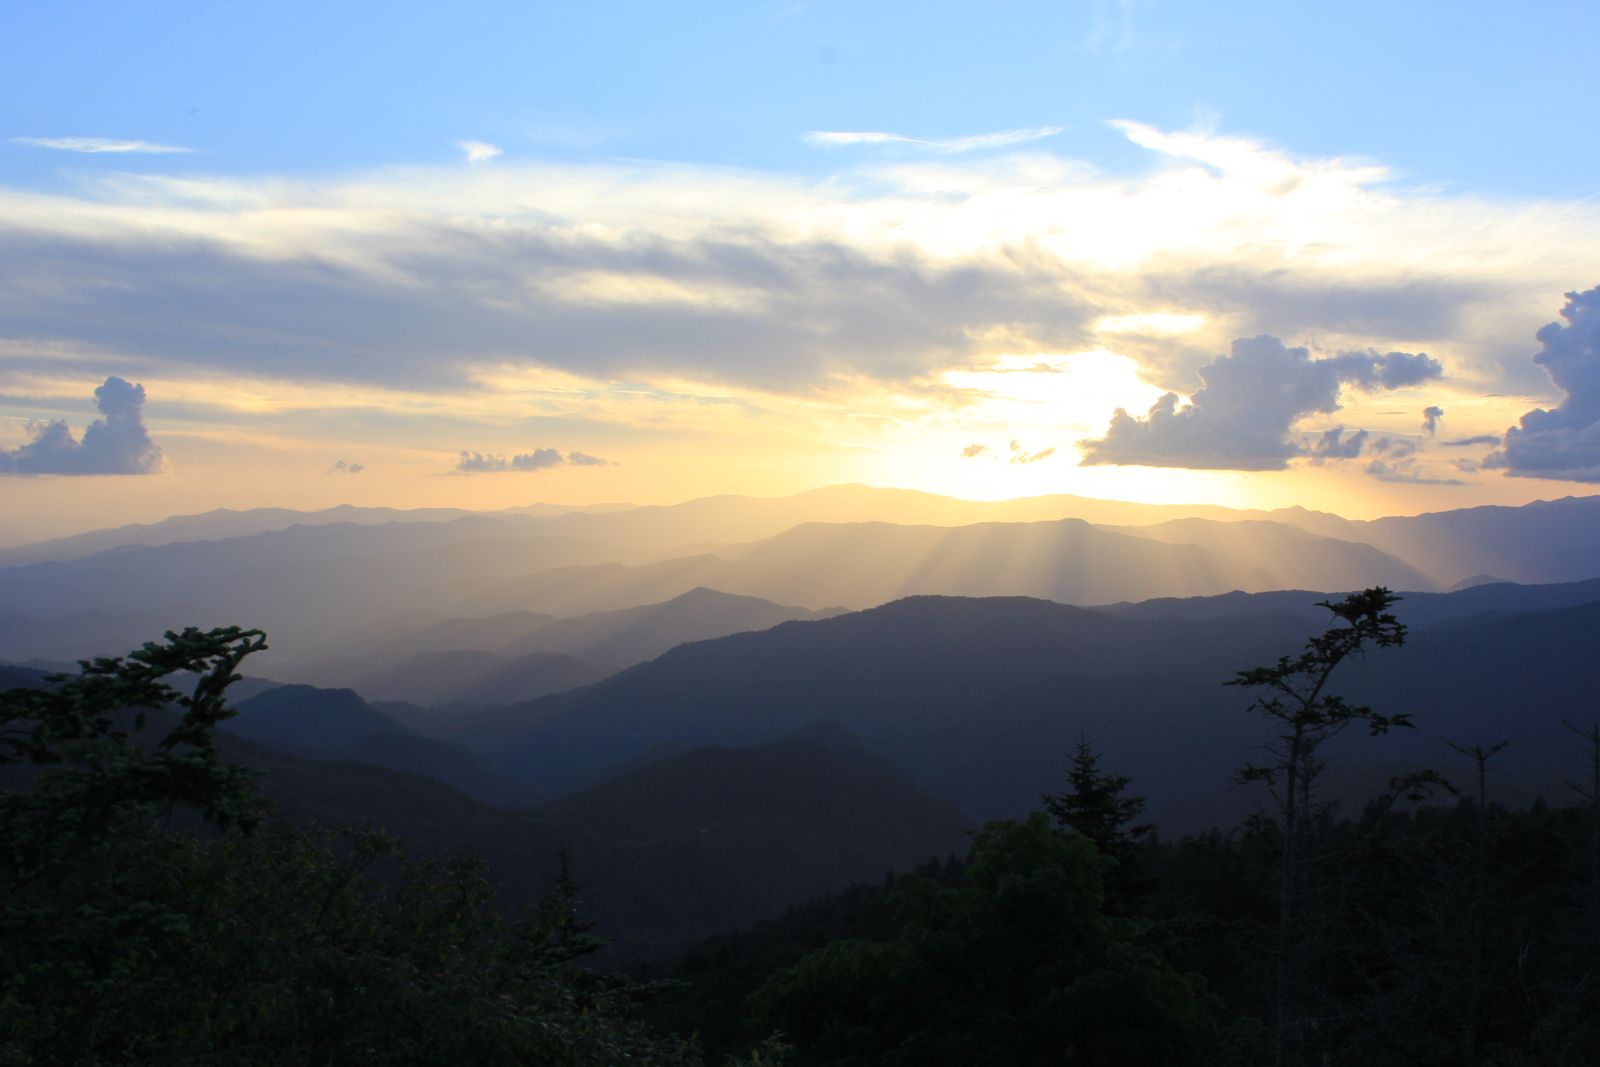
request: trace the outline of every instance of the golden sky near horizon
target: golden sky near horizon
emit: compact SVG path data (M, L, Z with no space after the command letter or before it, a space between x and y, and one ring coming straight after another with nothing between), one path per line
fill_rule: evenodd
M1573 369L1561 388L1532 360L1568 298L1599 283L1600 212L1593 203L1498 199L1406 184L1374 160L1298 158L1252 139L1118 123L1148 161L1125 175L1032 147L970 158L950 154L844 167L824 177L647 162L580 164L500 158L309 177L155 177L108 169L84 174L70 192L0 188L0 223L21 269L0 304L0 451L0 544L220 507L369 505L498 508L540 501L668 503L724 491L766 496L852 481L986 500L1051 493L1244 507L1302 506L1362 517L1585 494L1600 476L1600 450L1584 411L1600 377L1590 304L1578 300L1562 348ZM1561 411L1547 448L1505 451L1505 432L1535 407ZM96 411L95 390L112 375L143 387L143 400ZM104 412L118 431L97 436L90 456L86 426ZM73 434L65 443L40 436L57 419ZM148 473L101 474L103 462Z

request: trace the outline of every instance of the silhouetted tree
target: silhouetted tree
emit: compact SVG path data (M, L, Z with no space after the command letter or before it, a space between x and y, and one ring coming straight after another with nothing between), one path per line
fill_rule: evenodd
M1057 794L1042 794L1041 802L1058 824L1082 834L1093 842L1099 852L1115 861L1116 866L1105 874L1108 908L1113 912L1124 912L1141 887L1142 873L1138 853L1139 846L1149 839L1154 829L1153 823L1137 823L1145 808L1145 798L1127 793L1131 777L1100 772L1098 756L1087 739L1081 735L1067 771L1068 790Z
M1099 758L1086 738L1081 735L1067 772L1068 791L1057 794L1043 794L1041 799L1046 809L1060 825L1073 829L1089 838L1103 854L1117 856L1127 855L1154 829L1153 824L1135 822L1143 812L1146 804L1144 797L1126 795L1131 777L1099 772Z
M1363 722L1373 736L1412 725L1405 714L1380 714L1369 707L1351 704L1327 690L1330 679L1340 665L1370 648L1382 649L1402 645L1407 630L1388 609L1400 599L1384 587L1374 587L1339 600L1318 602L1334 616L1334 626L1310 639L1299 656L1282 656L1275 664L1238 671L1228 684L1264 691L1250 707L1267 718L1279 732L1266 749L1273 759L1268 764L1248 764L1237 776L1238 782L1264 782L1273 798L1279 839L1278 934L1274 1027L1274 1063L1280 1065L1299 1060L1301 1040L1302 906L1306 881L1306 826L1312 815L1313 785L1324 765L1319 749L1354 723Z

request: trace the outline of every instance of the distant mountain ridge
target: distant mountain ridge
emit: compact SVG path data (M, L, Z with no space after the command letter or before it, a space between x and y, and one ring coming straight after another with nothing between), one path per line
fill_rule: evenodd
M63 659L123 651L139 626L246 624L272 635L260 669L275 676L335 656L357 660L363 649L395 661L408 640L412 653L471 650L558 651L597 663L637 662L685 640L720 635L686 616L658 630L583 637L585 624L553 620L667 603L703 587L816 613L834 608L862 609L912 595L1035 596L1080 605L1285 589L1355 589L1377 584L1419 593L1446 589L1481 575L1500 575L1531 583L1600 578L1600 497L1361 522L1295 509L1263 514L1200 508L1155 508L1058 496L985 504L908 492L844 485L780 499L714 498L667 507L452 516L447 510L420 512L424 520L388 521L382 511L361 511L362 522L328 521L211 540L122 548L83 558L0 568L0 657ZM1136 518L1143 524L1096 525L1081 517L1037 517L1072 509L1106 520ZM452 624L451 619L497 618L518 631L499 642L493 622ZM305 674L307 680L348 684L362 675L324 677ZM899 511L902 522L852 517ZM460 626L457 642L426 629Z
M1126 617L1025 598L916 597L849 615L687 645L590 687L521 704L453 718L448 736L558 795L605 779L651 753L710 744L749 745L822 721L836 722L940 795L980 818L1014 813L1056 782L1067 753L1080 732L1093 738L1120 773L1131 773L1159 810L1187 796L1225 788L1233 769L1268 736L1265 725L1246 713L1250 695L1223 685L1238 670L1296 652L1305 638L1329 625L1328 613L1272 610L1193 617ZM1507 768L1558 768L1570 753L1561 718L1590 715L1600 668L1591 651L1600 640L1600 582L1547 594L1480 587L1439 597L1404 647L1350 663L1340 677L1341 693L1416 716L1420 728L1375 741L1350 735L1329 754L1349 759L1443 764L1454 758L1441 739L1515 738ZM1509 620L1494 610L1514 600L1525 609ZM1567 607L1550 606L1582 596L1597 598Z

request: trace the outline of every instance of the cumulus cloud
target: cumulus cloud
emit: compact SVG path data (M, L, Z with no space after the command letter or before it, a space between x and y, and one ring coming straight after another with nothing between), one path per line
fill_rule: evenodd
M348 462L342 458L337 460L328 473L337 473L354 475L361 473L365 469L365 465L359 462L353 461Z
M1352 351L1314 360L1306 347L1289 348L1274 336L1234 340L1229 355L1220 356L1198 371L1203 383L1183 408L1176 393L1164 394L1141 419L1117 408L1104 438L1082 442L1084 464L1130 464L1197 469L1283 470L1291 458L1314 453L1316 447L1291 439L1291 428L1302 416L1337 411L1341 387L1347 385L1369 392L1398 388L1441 376L1443 368L1428 355L1398 352Z
M96 154L108 153L119 154L185 154L194 151L186 147L136 140L83 137L13 137L11 142L63 151Z
M1569 292L1560 314L1567 324L1552 321L1535 334L1542 347L1532 358L1566 397L1552 409L1537 408L1522 415L1519 425L1507 429L1503 448L1487 457L1485 465L1518 476L1600 483L1600 286L1584 292Z
M962 449L961 454L965 458L974 458L981 455L987 451L987 446L980 443L973 443L966 446Z
M1059 126L1040 127L1008 130L951 139L924 139L883 131L813 131L806 134L804 139L810 143L829 147L880 144L907 144L927 148L940 153L960 153L976 150L1005 147L1044 139L1060 133L1065 127Z
M559 450L552 448L536 448L532 452L507 456L499 454L461 450L454 471L460 473L530 472L544 470L563 465L582 466L613 466L612 461L577 451L568 452L565 456Z
M1430 436L1436 432L1439 421L1445 413L1443 409L1436 405L1430 405L1424 409L1423 414L1424 420L1421 428Z
M464 154L469 164L476 164L486 162L503 154L503 149L491 143L473 140L456 141L457 146Z
M164 461L162 450L154 445L143 422L144 388L112 375L93 391L101 417L88 424L80 441L64 420L30 424L31 441L13 450L0 451L0 475L118 475L151 474L161 471Z

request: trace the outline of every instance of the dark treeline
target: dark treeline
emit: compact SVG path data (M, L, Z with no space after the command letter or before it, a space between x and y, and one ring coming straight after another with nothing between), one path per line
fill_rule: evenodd
M1265 821L1172 842L1149 838L1121 861L1072 853L1072 833L1046 827L1041 814L1029 822L993 825L976 843L971 864L951 860L804 906L752 930L707 941L685 955L672 973L685 984L650 1006L657 1025L699 1034L710 1052L734 1051L776 1027L798 1048L790 1063L1041 1063L1079 1062L1272 1063L1277 996L1279 831ZM1318 849L1297 958L1300 1034L1283 1053L1283 1063L1549 1065L1594 1063L1600 1050L1600 1014L1587 807L1538 805L1517 813L1471 800L1401 811L1380 800L1353 819L1318 818ZM1074 993L1128 976L1107 970L1116 953L1072 959L1054 939L1067 933L1076 938L1110 937L1116 950L1164 962L1119 989L1118 1011L1072 1008ZM1023 846L1035 850L993 883L972 879L973 864L1013 863ZM1102 888L1093 906L1073 888L1090 869Z
M654 1006L660 1024L699 1034L713 1053L741 1048L756 1035L782 1030L796 1064L1146 1063L1588 1065L1600 1054L1600 732L1575 727L1574 805L1541 801L1524 811L1509 811L1488 799L1499 743L1457 744L1455 766L1405 775L1355 813L1342 815L1316 793L1321 744L1353 724L1375 736L1411 725L1405 716L1346 704L1328 688L1336 667L1355 655L1404 643L1405 630L1388 611L1395 598L1379 588L1330 605L1335 624L1297 655L1238 673L1232 683L1251 688L1269 727L1264 765L1241 762L1239 781L1265 786L1272 801L1242 826L1175 841L1159 839L1128 779L1104 769L1087 740L1070 759L1063 792L1040 798L1042 810L1023 822L992 823L975 838L971 854L797 909L752 931L712 940L687 953L673 973L686 984Z
M1600 729L1573 726L1574 794L1513 812L1490 802L1498 741L1459 738L1452 766L1405 776L1358 811L1340 812L1317 792L1323 743L1350 727L1380 737L1410 724L1403 714L1344 703L1329 684L1343 661L1405 641L1385 589L1328 604L1333 625L1297 654L1235 674L1262 720L1265 760L1241 753L1239 778L1271 799L1245 825L1172 842L1145 821L1135 783L1104 766L1087 738L1067 758L1065 781L1029 818L986 825L967 853L797 908L778 919L698 945L666 974L603 975L583 962L596 943L566 877L519 915L497 913L484 872L470 863L414 862L383 835L318 829L268 818L251 773L221 761L213 741L239 661L264 643L256 631L189 631L43 687L0 695L0 1065L71 1063L787 1063L795 1065L942 1064L1590 1064L1600 1059Z

